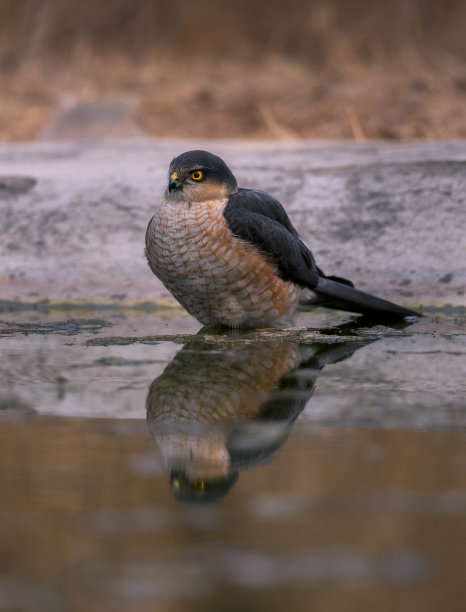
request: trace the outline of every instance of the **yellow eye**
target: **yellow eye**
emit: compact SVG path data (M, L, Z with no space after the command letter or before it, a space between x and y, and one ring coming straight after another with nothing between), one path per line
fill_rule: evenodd
M206 486L206 485L205 481L202 479L196 479L198 480L194 480L192 484L192 487L197 490L204 490Z
M190 176L193 180L198 181L202 180L203 176L204 178L204 174L202 171L198 170L191 172Z

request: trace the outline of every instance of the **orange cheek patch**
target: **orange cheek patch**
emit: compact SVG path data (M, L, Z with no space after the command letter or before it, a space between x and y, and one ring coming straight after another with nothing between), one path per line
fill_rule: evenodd
M189 197L191 201L202 202L223 199L228 195L223 184L213 180L206 179L197 184L190 186L190 192Z

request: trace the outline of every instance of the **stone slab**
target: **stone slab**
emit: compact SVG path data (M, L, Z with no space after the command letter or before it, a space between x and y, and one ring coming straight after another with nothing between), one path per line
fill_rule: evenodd
M156 301L170 296L146 266L144 255L144 233L155 202L165 189L167 165L174 156L192 148L204 148L224 157L236 175L241 186L265 189L281 200L297 228L312 249L319 265L328 273L351 278L358 287L412 307L429 306L464 306L466 282L466 142L426 143L340 143L318 142L190 141L137 139L100 142L49 142L6 144L0 145L0 300L18 302L79 302L120 305Z

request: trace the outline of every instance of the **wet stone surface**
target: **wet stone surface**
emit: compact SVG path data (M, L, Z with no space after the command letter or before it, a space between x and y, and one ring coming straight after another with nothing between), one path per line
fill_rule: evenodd
M0 301L42 304L46 299L56 304L83 302L116 306L151 303L168 294L151 273L144 258L144 237L147 224L166 187L168 165L173 157L193 148L204 148L222 156L233 170L241 186L264 189L280 200L324 271L351 279L359 288L418 310L421 306L464 306L466 285L466 143L347 143L223 141L185 141L139 139L108 142L73 142L0 145L0 225L6 236L0 243Z
M463 538L466 518L466 412L465 405L466 319L463 313L436 313L400 325L374 324L337 314L301 314L293 328L230 334L202 329L179 308L166 308L149 314L132 310L67 312L52 308L47 312L20 310L0 314L0 489L2 493L0 551L4 566L0 580L0 610L188 610L207 609L296 610L351 611L406 609L433 612L442 608L455 610L465 596L463 570L466 560Z

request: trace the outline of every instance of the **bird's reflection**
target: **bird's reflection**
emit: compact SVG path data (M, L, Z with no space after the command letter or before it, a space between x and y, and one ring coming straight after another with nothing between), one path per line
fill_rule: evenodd
M302 346L290 341L278 340L217 344L199 339L187 343L178 353L162 374L151 383L146 403L149 428L163 455L167 467L171 472L171 484L174 497L188 501L211 501L225 495L237 479L241 470L258 464L267 459L284 444L294 422L310 398L320 371L324 366L347 358L367 342L339 342L335 344L318 343Z

